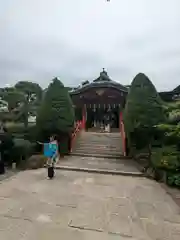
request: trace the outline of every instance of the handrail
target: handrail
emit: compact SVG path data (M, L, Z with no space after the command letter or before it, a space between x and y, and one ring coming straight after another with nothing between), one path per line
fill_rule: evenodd
M81 130L82 126L82 121L77 121L75 125L75 127L74 131L71 136L71 141L70 152L72 152L72 150L73 144L78 132Z
M120 124L119 122L120 126L120 130L121 134L122 142L123 155L126 156L126 138L124 126L122 114L122 111L120 114Z

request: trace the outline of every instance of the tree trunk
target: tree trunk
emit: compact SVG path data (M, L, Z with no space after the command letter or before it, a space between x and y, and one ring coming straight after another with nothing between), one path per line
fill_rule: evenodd
M28 113L29 107L27 101L24 106L24 114L23 112L24 116L24 126L26 130L28 127Z
M151 165L151 161L152 151L152 145L153 144L149 143L148 148L148 164Z

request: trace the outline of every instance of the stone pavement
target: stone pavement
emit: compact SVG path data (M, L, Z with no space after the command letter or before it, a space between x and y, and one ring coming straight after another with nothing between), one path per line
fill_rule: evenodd
M6 169L5 174L0 174L0 181L2 181L14 175L19 171L16 170Z
M53 180L46 180L46 169L41 169L33 171L24 171L0 183L0 239L9 240L57 240L61 239L70 240L100 240L98 239L109 240L176 240L180 240L180 220L179 209L172 199L158 183L144 178L106 175L85 173L81 172L57 171L56 176Z

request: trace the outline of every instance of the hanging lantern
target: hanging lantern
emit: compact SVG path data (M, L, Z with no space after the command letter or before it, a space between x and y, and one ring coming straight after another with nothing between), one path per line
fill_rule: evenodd
M95 112L95 104L93 104L93 112Z

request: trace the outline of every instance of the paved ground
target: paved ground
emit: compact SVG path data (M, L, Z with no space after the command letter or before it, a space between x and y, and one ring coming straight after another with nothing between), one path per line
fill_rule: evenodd
M135 174L139 173L140 175L140 172L136 163L136 162L130 159L110 159L106 158L88 157L73 156L69 156L62 159L60 159L59 164L56 166L64 166L81 168L96 169L98 170L119 171Z
M21 172L9 179L2 181L0 185L0 239L9 240L55 240L64 239L82 240L80 239L91 240L101 239L110 240L153 240L180 240L180 220L179 209L170 197L158 183L144 178L137 178L84 173L76 172L57 171L55 179L47 181L45 169L42 169L34 171L29 171Z
M18 171L14 171L10 169L6 169L5 174L0 174L0 181L4 181L3 180L8 178L16 174Z

